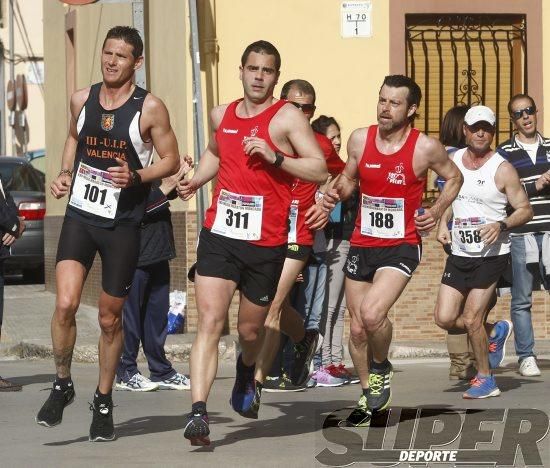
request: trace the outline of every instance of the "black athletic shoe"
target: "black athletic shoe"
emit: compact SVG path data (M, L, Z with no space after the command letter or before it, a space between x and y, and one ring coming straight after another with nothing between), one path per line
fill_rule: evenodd
M345 420L340 421L339 426L358 427L366 427L370 426L371 421L372 417L372 411L368 408L366 396L361 395L357 406L350 414Z
M373 411L383 411L391 404L391 380L393 373L391 364L389 364L385 369L373 369L371 365L368 382L369 386L367 394L367 406Z
M69 382L67 390L62 390L60 385L55 382L54 383L49 397L43 405L35 419L38 424L47 427L52 427L61 424L64 408L69 405L74 401L75 395L74 387L72 382Z
M237 360L235 381L230 400L230 404L234 411L247 418L257 419L260 404L262 385L257 382L254 377L255 370L255 366L248 367L244 366L241 355L239 355Z
M200 412L192 412L187 415L187 423L184 429L184 437L189 440L192 446L201 446L210 445L209 433L210 435L208 415Z
M310 374L310 367L317 345L319 337L319 332L316 330L306 330L305 333L304 339L294 345L294 359L292 367L290 371L290 378L293 384L297 386L301 386L305 384Z
M287 377L286 373L282 373L280 377L266 377L263 387L263 391L268 392L298 392L307 390L305 385L299 386L292 384L291 380Z
M90 409L93 413L93 417L89 434L89 441L95 442L100 441L111 441L115 439L115 434L113 420L113 405L112 400L105 402L101 402L101 403L94 399L94 403L90 403Z

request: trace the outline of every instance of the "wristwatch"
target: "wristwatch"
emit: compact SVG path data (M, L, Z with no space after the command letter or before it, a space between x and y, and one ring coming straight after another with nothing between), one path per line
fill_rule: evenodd
M500 231L503 232L507 231L508 229L508 227L505 221L497 221L500 226Z
M135 170L131 170L130 172L130 176L131 186L135 186L141 184L142 182L140 174Z
M275 152L275 160L272 164L273 166L278 168L279 167L281 166L284 160L284 156L280 153L279 152Z

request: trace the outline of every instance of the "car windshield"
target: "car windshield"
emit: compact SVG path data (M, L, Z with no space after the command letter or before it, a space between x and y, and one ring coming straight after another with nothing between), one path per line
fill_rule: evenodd
M32 166L23 164L0 163L0 177L1 175L3 185L10 191L44 191L44 182Z

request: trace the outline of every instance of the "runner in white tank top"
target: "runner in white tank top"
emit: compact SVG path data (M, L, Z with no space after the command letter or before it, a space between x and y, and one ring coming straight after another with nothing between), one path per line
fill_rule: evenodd
M505 160L498 153L494 153L480 168L471 170L465 167L463 160L467 155L467 147L455 152L452 158L464 177L464 182L458 195L452 204L453 217L452 238L452 254L465 257L484 257L507 254L510 250L509 232L501 232L496 241L488 246L482 241L479 230L482 226L504 220L506 216L506 206L508 202L506 195L498 189L495 180L495 176L499 167Z
M505 343L511 332L511 322L501 321L496 323L489 338L484 323L485 312L494 293L498 279L508 264L510 245L507 230L528 222L532 217L532 209L514 168L491 149L495 128L496 119L492 110L484 106L474 106L466 114L464 121L464 132L468 148L455 152L453 160L463 175L464 183L452 206L452 238L446 223L451 217L451 209L442 217L438 230L438 241L445 245L452 242L452 253L447 260L434 314L436 322L440 327L449 330L453 328L466 329L473 350L478 371L469 390L463 394L463 398L474 399L498 396L500 391L490 370L499 366L504 356ZM508 204L513 208L512 212L507 218L505 209Z

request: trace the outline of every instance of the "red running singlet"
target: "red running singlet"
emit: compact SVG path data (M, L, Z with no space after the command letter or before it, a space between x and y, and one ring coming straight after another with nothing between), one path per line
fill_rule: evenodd
M307 211L315 202L315 196L318 186L317 184L296 179L295 183L292 189L292 202L289 215L289 228L288 243L295 243L299 245L310 246L314 244L314 232L305 223L305 215ZM334 177L343 171L345 164L340 158L336 152L331 142L325 135L314 132L317 141L324 155L328 171Z
M280 100L254 117L246 118L237 116L236 108L242 98L228 105L215 136L218 148L220 162L217 182L213 195L212 203L206 214L204 226L214 233L230 238L244 240L259 246L279 246L287 243L287 221L291 197L291 189L294 178L281 169L274 167L257 156L249 156L244 153L243 139L252 136L264 139L273 150L282 153L273 143L269 134L269 125L272 118L287 101ZM296 156L285 154L288 158Z
M378 126L374 125L368 128L367 137L364 151L358 167L360 183L360 206L354 231L350 240L351 246L366 247L386 247L404 244L418 245L421 241L414 223L414 211L421 206L422 197L426 179L420 179L416 177L412 165L414 151L419 134L419 130L412 128L403 146L396 152L392 154L383 154L377 149L375 139L377 134Z

